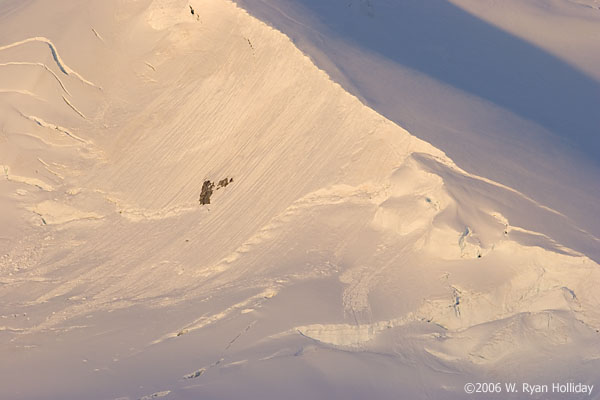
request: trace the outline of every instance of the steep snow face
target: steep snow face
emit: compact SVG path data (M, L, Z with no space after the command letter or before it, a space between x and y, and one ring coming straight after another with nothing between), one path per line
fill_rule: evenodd
M421 138L441 149L463 168L510 186L566 214L587 230L600 235L598 219L590 220L589 215L598 215L600 134L600 117L594 109L600 102L600 16L597 2L562 0L545 1L531 0L437 0L433 1L337 0L238 0L240 5L286 34L336 81L376 110Z
M563 214L517 190L459 168L448 156L361 103L319 69L284 36L226 0L73 1L59 6L33 0L29 2L3 2L0 11L0 173L0 333L1 375L0 397L13 398L334 398L462 397L464 383L480 378L597 381L600 319L598 248L598 239ZM360 13L369 13L369 2L358 2Z

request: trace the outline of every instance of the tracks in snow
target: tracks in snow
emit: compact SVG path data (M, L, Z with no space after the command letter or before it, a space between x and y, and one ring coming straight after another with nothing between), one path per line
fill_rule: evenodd
M210 315L203 315L176 332L169 333L152 342L151 346L162 342L168 339L172 339L215 323L228 317L235 312L241 312L246 309L249 305L256 307L266 300L271 298L277 295L279 290L277 287L267 287L259 293L231 306L220 312ZM230 342L228 348L237 338Z
M207 367L204 367L185 375L183 378L186 379L194 379L200 377L210 369L215 367L219 367L225 360L225 353L223 353L221 357L216 361ZM256 320L248 325L233 338L222 351L226 352L239 338L250 330L254 326L257 321ZM223 365L225 367L244 364L248 360L242 360Z

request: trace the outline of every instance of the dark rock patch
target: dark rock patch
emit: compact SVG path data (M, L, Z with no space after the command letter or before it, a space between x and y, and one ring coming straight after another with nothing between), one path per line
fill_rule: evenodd
M200 196L199 201L201 205L210 204L210 200L214 190L219 190L220 188L224 188L233 182L233 178L229 178L225 178L220 180L217 184L215 189L215 183L209 180L205 180L202 187Z
M205 180L203 184L199 200L200 204L203 205L210 204L210 199L213 193L214 183L209 180Z

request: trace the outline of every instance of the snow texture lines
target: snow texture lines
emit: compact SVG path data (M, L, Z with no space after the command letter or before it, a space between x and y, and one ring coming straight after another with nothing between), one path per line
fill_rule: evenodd
M33 42L41 42L47 44L51 51L54 60L61 71L66 75L71 75L75 77L84 83L88 85L96 88L101 89L99 86L81 76L79 73L72 69L62 60L58 51L56 47L50 39L43 37L33 37L2 46L0 46L0 51L9 49L14 47Z

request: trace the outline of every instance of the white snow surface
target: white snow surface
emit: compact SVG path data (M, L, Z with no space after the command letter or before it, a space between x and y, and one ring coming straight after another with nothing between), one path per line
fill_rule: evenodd
M477 2L356 1L286 2L239 1L266 24L229 0L0 0L0 398L13 399L332 399L464 398L466 382L527 382L535 384L574 381L597 386L591 398L600 398L600 293L597 148L595 101L598 82L598 4L594 0ZM511 69L497 89L483 85L485 74L475 67L470 84L456 73L458 66L479 62L467 51L445 53L437 34L410 37L416 64L407 67L378 39L396 10L446 21L476 20L471 27L498 40L497 59L525 51L522 69ZM451 67L445 83L436 71L417 71L428 58L414 52L419 45L461 62ZM565 80L542 90L544 78L512 82L515 72L562 73ZM198 204L204 180L229 182L216 186L209 205ZM572 83L574 90L548 108L530 102L559 93ZM510 99L511 86L530 83L534 86L531 97ZM577 19L560 34L549 25ZM574 137L564 136L564 126L576 121ZM400 126L404 120L419 133L416 137ZM343 34L366 32L366 42ZM505 18L517 9L519 19Z
M293 0L235 0L243 7L283 32L322 69L365 103L420 138L441 149L463 168L507 185L567 215L583 228L600 237L600 220L589 215L600 215L600 156L600 114L596 111L600 100L600 3L596 0Z

